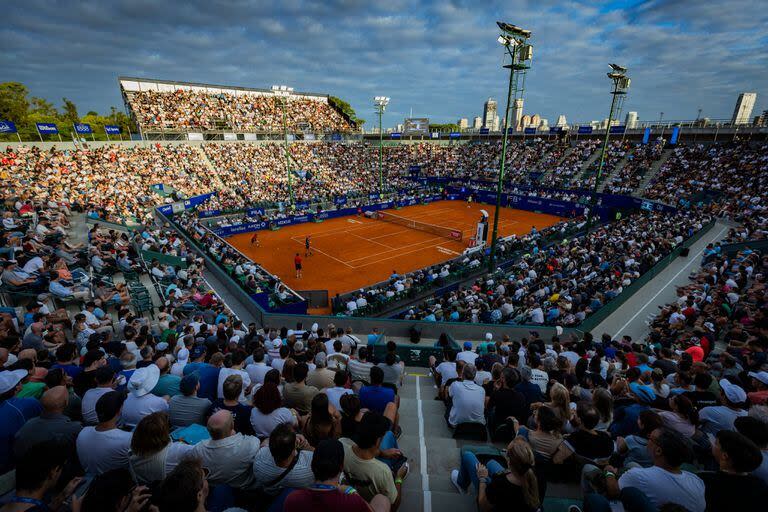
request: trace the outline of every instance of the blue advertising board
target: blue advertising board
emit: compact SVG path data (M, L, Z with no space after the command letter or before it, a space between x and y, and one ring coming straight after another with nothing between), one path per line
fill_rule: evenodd
M393 139L400 139L401 137L401 133L399 132L394 132L390 133L390 138Z
M524 134L528 135L529 134L536 134L536 128L534 127L526 127L524 130Z
M563 132L563 131L562 127L550 127L549 129L549 133L552 134L558 134Z
M594 131L593 130L592 126L579 126L578 129L578 134L590 134Z
M622 134L626 131L626 126L622 125L618 125L616 126L611 126L610 129L610 133L613 134Z
M479 133L482 135L486 135L490 133L490 132L489 128L480 128Z
M507 134L510 135L514 134L515 128L513 127L508 127L507 130Z
M106 133L110 135L118 135L122 132L121 131L120 127L115 125L105 125L104 128Z
M93 133L92 129L90 125L85 123L75 123L74 126L76 133L81 134L91 134Z
M17 133L17 129L15 123L14 123L10 121L0 120L0 133Z
M674 127L673 128L671 137L669 143L672 145L677 144L679 138L680 128L681 127L676 126Z
M41 134L58 134L59 132L56 124L52 123L36 123L37 130Z
M461 137L461 133L459 132L450 132L449 137L449 138L454 139L458 139Z
M643 139L642 140L642 144L648 144L650 139L651 132L651 128L650 127L646 127L644 131Z

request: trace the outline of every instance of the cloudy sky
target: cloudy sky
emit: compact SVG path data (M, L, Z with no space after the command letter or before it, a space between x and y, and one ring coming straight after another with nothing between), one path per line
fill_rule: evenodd
M506 79L495 21L500 18L533 31L534 61L528 76L525 110L554 121L563 112L571 122L606 118L610 100L607 62L628 65L633 84L624 110L638 110L640 119L657 119L661 110L665 119L693 119L699 107L710 118L730 118L738 92L753 91L759 93L755 113L768 108L768 13L764 0L641 0L575 1L525 0L492 1L327 0L312 2L299 0L263 1L186 0L182 2L142 0L78 2L54 0L7 0L1 5L4 19L0 26L0 81L23 81L35 94L60 104L63 95L76 101L82 113L92 109L102 112L121 102L116 78L120 75L256 87L287 84L298 90L334 94L350 101L360 117L374 121L370 98L382 94L393 98L384 124L399 123L410 111L442 123L480 114L486 98L502 99L506 92Z

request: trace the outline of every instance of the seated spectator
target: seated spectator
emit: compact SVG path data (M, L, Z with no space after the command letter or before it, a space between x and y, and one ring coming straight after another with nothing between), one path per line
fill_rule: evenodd
M561 432L563 423L556 413L549 407L544 405L538 408L533 415L535 426L535 430L530 430L525 427L520 426L517 433L528 441L536 455L540 456L544 461L550 461L554 456L563 440Z
M701 429L705 434L715 435L722 430L734 430L734 423L736 418L747 415L747 411L742 408L743 404L747 401L747 394L740 386L733 384L728 379L721 379L719 383L721 390L721 398L723 405L705 407L699 412L699 416L701 423Z
M92 480L84 496L82 496L81 512L121 512L129 510L140 510L148 503L151 496L147 487L135 485L128 469L115 469L97 476ZM73 500L73 510L76 510L76 496Z
M557 464L567 461L575 456L581 459L588 459L592 461L606 461L614 452L614 444L610 436L607 432L595 430L600 418L599 413L592 403L587 401L580 401L576 408L578 429L564 438L563 442L558 448L553 458L553 462Z
M232 413L226 410L221 410L213 414L208 420L207 428L211 438L195 445L191 455L202 460L202 465L209 471L208 480L213 485L226 485L238 489L252 489L255 478L252 468L252 464L260 445L258 438L237 433L234 428L234 419Z
M136 370L131 377L128 383L128 389L129 393L123 406L121 421L123 425L133 428L146 416L155 412L166 412L168 409L168 403L167 399L156 396L151 393L152 389L156 386L160 376L160 370L156 365L153 364Z
M340 439L344 445L344 472L347 481L354 486L363 498L370 502L376 495L384 495L389 501L393 509L397 509L402 499L402 483L408 473L408 464L404 463L399 466L393 475L393 468L378 458L398 460L402 457L400 450L391 445L394 439L389 430L390 424L388 420L376 412L368 412L363 417L358 428L355 442L347 438Z
M506 469L494 460L490 460L486 466L479 462L476 455L469 449L461 450L461 468L452 470L451 481L460 494L464 494L471 483L477 494L477 499L480 510L487 511L507 510L511 503L525 512L534 512L540 509L541 501L537 479L534 471L535 461L534 455L529 445L523 439L515 439L507 445L505 454Z
M744 510L760 510L768 501L768 485L757 476L750 474L761 466L762 456L759 447L742 434L728 430L722 430L717 433L715 442L712 448L712 452L720 470L713 472L705 472L699 473L699 477L704 481L706 505L707 511L728 511L733 508L735 497L738 501L738 507Z
M194 447L184 443L171 441L168 413L163 412L156 412L142 418L133 433L131 441L131 451L129 459L129 468L136 482L143 485L148 485L161 480L176 467L183 458L190 454Z
M195 344L190 355L192 361L185 366L183 370L183 375L194 373L198 374L200 386L198 393L200 397L208 399L212 401L218 398L217 390L219 374L223 364L223 356L220 352L212 355L208 363L205 362L206 356L206 350L204 345L200 344Z
M454 381L450 386L448 393L450 400L450 407L446 417L449 427L454 428L459 424L468 423L472 423L485 424L484 405L485 407L485 390L474 382L475 374L475 367L471 365L465 365L462 371L462 379Z
M685 437L690 438L695 434L699 419L698 413L689 399L684 395L676 395L669 399L669 405L672 411L659 411L664 426L675 430Z
M320 443L312 457L311 468L316 485L307 488L294 491L286 497L283 508L284 512L304 512L308 510L332 510L342 512L388 512L391 508L390 500L386 496L380 495L373 496L368 502L351 487L340 484L340 476L346 465L346 455L344 445L336 440L327 440Z
M151 392L156 396L163 397L173 397L180 394L180 385L181 377L172 374L170 371L171 366L168 360L164 355L155 359L154 364L159 368L160 376L157 383Z
M336 372L328 368L326 354L321 352L316 355L314 359L315 369L309 372L306 379L307 386L311 386L319 390L332 387L333 385Z
M328 396L323 393L318 393L312 400L311 410L304 424L303 430L307 440L311 446L316 447L321 440L332 438L336 439L340 437L341 433L340 416L336 408L332 406L329 402Z
M105 394L98 399L95 407L98 423L95 427L91 426L84 427L78 436L76 443L78 458L87 475L97 475L114 469L127 468L131 439L131 433L119 429L117 425L120 418L125 395L112 391Z
M519 373L516 369L510 368L504 368L500 380L501 386L493 391L486 399L487 407L491 421L490 428L494 430L503 424L511 424L513 419L517 419L520 424L524 424L527 422L529 411L525 396L514 388L520 380Z
M651 467L653 464L653 459L647 446L650 434L663 426L661 415L654 411L649 409L640 413L637 420L638 430L637 434L631 434L626 437L618 437L616 440L616 450L618 454L624 458L624 465L627 466L634 464L644 467Z
M334 375L334 386L326 389L321 390L321 393L327 395L329 403L337 410L341 410L340 401L341 395L352 394L352 390L345 387L349 379L349 375L347 371L341 370Z
M734 424L736 430L756 444L761 451L762 460L760 466L753 470L751 474L761 479L764 483L768 484L768 424L752 416L743 417L737 418Z
M179 388L181 393L170 398L169 405L169 412L170 422L172 427L184 427L194 424L204 424L211 412L212 404L210 400L203 398L197 396L200 386L199 380L196 372L182 377Z
M682 507L689 512L704 512L706 507L704 482L696 475L680 469L681 465L692 460L693 453L686 439L675 431L660 427L652 433L648 441L648 448L652 455L654 463L652 467L630 469L617 478L617 469L609 465L605 469L606 497L593 493L585 495L585 509L600 511L610 509L607 499L621 499L626 510L647 510L651 507L658 509L665 505L674 504ZM587 474L598 471L594 466L586 465L583 471Z
M276 426L269 437L267 446L262 448L257 452L253 462L253 472L255 476L254 486L270 496L275 496L285 489L297 489L309 487L314 481L311 470L311 464L314 450L302 436L297 435L292 425L288 423L283 423Z
M203 462L197 458L187 458L180 464L161 482L153 496L153 502L159 512L205 512L209 492L208 477Z
M253 362L247 365L245 369L249 375L251 382L254 386L261 386L264 382L264 377L268 371L272 369L271 366L267 365L265 359L266 354L263 348L259 347L253 351Z
M96 369L94 379L97 386L88 390L83 397L81 403L82 415L84 424L89 425L96 425L98 421L95 410L96 403L100 397L109 392L114 390L116 386L115 371L110 367L105 365Z
M347 370L350 374L353 383L358 381L364 384L367 384L370 376L370 369L375 365L368 361L368 347L362 346L357 349L357 357L350 360L347 366Z
M226 410L232 413L236 432L250 436L254 434L250 420L253 407L239 400L242 395L243 382L241 374L232 374L223 382L223 399L218 399L213 402L212 410L214 413L221 410Z
M294 426L298 425L298 415L296 411L282 406L282 399L277 385L271 382L265 382L265 384L255 392L253 402L253 409L251 410L250 421L254 434L260 438L267 438L276 427L281 424L286 423Z
M394 386L398 389L402 386L402 382L404 374L404 362L397 362L396 354L392 353L387 353L385 357L384 362L377 365L384 371L384 383Z
M246 396L250 397L253 386L250 380L250 375L244 369L246 357L246 353L240 349L231 354L231 367L222 368L219 374L218 393L218 398L224 398L223 387L225 380L232 375L238 375L241 379L241 391L238 400L243 403L247 402Z
M0 475L12 469L13 465L13 441L16 434L24 425L28 421L40 415L42 411L41 405L37 400L29 398L20 398L16 396L21 390L23 381L28 375L27 370L14 370L0 371Z
M286 407L295 409L301 415L306 415L310 410L312 400L319 390L316 387L307 385L306 380L309 369L306 363L298 363L294 369L293 374L295 382L290 383L286 383L283 389L283 402Z
M378 413L383 414L389 403L396 403L396 396L394 390L382 386L384 377L384 372L379 366L373 366L370 371L370 385L361 387L359 394L361 405L364 408Z
M82 428L81 422L73 421L64 414L69 404L69 394L65 386L57 386L47 390L42 396L40 403L42 410L40 416L30 419L16 434L14 449L17 460L33 446L46 441L56 441L62 449L73 455L75 451L75 441Z
M35 511L59 510L66 500L70 498L82 481L82 477L75 477L62 487L59 482L63 470L68 462L69 451L53 441L46 441L30 448L18 462L15 474L15 492L3 500L5 504L0 508L1 512L13 512L26 510Z

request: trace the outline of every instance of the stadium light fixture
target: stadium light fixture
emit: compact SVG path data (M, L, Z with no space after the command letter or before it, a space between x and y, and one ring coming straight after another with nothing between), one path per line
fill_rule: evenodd
M271 88L273 94L280 99L282 107L282 116L284 136L285 165L289 191L290 203L294 205L294 197L292 185L292 178L290 168L290 161L287 131L287 98L293 94L294 89L285 85L273 85Z
M597 203L597 194L603 171L607 150L616 104L620 97L627 94L631 81L626 75L629 68L612 63L608 66L613 70L607 74L608 78L613 82L612 99L607 123L605 136L602 147L597 171L594 182L591 203L591 207L587 221L587 232L589 233L594 215L594 209Z
M380 96L374 96L374 106L378 115L379 121L379 133L380 137L379 152L379 193L384 194L383 179L383 141L382 118L384 112L390 100L390 97Z
M527 43L533 32L509 23L498 21L497 25L501 32L496 40L504 47L506 54L510 56L510 63L502 67L509 69L508 90L503 129L502 147L496 197L496 202L489 262L489 272L493 272L495 268L496 251L498 242L498 223L500 214L501 198L506 162L506 152L509 134L509 125L510 107L513 100L513 90L515 94L514 100L516 101L519 94L521 102L525 79L525 73L529 66L532 56L532 46ZM524 78L520 82L520 72L515 79L515 71L522 72Z

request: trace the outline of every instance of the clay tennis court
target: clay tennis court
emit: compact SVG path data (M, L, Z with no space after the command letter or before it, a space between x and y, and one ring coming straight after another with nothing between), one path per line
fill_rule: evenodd
M385 280L394 272L405 273L454 258L467 248L483 209L489 212L489 240L493 219L493 206L473 203L469 208L464 201L439 201L425 205L417 205L387 212L401 217L460 231L464 239L460 241L380 220L354 216L345 217L284 227L276 231L264 230L259 232L260 248L251 244L252 233L239 234L228 238L229 242L244 254L281 279L294 290L328 290L328 298ZM506 208L501 208L499 226L499 236L529 233L533 225L539 230L555 224L562 219L556 216ZM297 251L303 259L303 278L295 278L294 257ZM304 242L307 235L311 236L312 256L304 257ZM327 313L331 308L325 308L312 313Z

